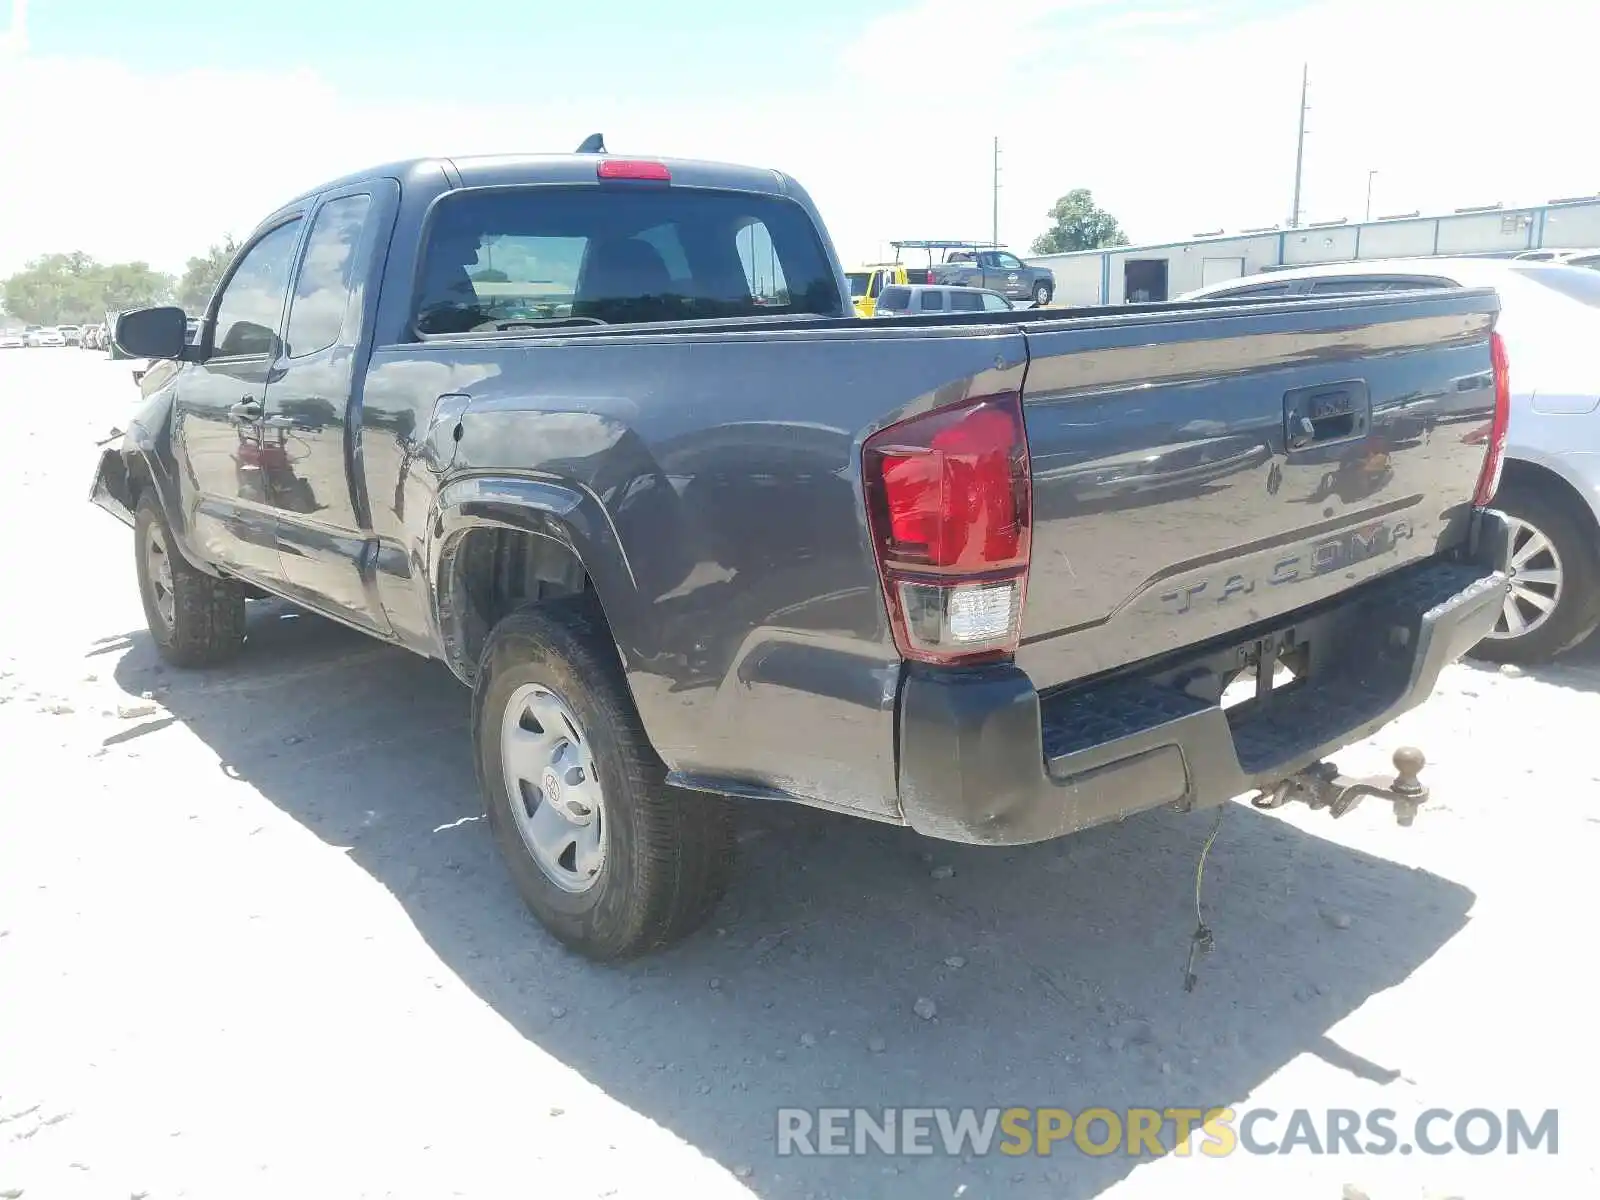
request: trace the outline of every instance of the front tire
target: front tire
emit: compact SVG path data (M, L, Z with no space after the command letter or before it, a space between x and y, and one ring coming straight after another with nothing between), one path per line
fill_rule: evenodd
M1035 285L1032 295L1035 307L1046 307L1052 299L1052 292L1048 284L1041 282Z
M1577 500L1525 483L1504 487L1492 506L1506 513L1512 523L1512 587L1493 632L1473 649L1473 656L1495 662L1535 665L1551 660L1585 640L1600 623L1600 545L1591 523L1577 509Z
M178 550L154 495L148 489L137 503L135 525L136 566L139 590L151 636L163 660L177 667L199 667L219 664L237 655L245 642L245 595L240 584L208 575L191 565Z
M731 807L724 800L667 786L664 766L649 743L625 680L603 613L592 593L542 602L513 613L494 627L484 648L474 692L473 725L476 770L493 834L522 900L560 942L594 961L611 961L633 957L678 941L700 925L725 891L731 873L733 830Z

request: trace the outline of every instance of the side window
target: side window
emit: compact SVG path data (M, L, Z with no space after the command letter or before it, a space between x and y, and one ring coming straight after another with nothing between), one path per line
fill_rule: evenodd
M1002 269L1015 270L1022 268L1023 264L1015 255L1002 252L994 254L995 263Z
M921 293L920 307L922 311L944 311L944 293L937 290L929 290Z
M1287 295L1291 290L1291 285L1288 281L1234 290L1218 292L1203 298L1212 299L1223 299L1241 297L1253 297L1275 295Z
M968 289L964 290L959 289L950 291L950 307L952 311L980 311L984 297L976 291Z
M1388 280L1386 291L1401 291L1431 289L1456 286L1450 281L1434 277L1399 277Z
M341 335L353 281L352 274L365 218L370 207L370 197L364 194L333 199L320 208L311 227L303 260L296 282L287 329L288 356L302 357L331 347Z
M736 244L750 298L759 306L788 304L788 289L770 232L760 220L751 220L736 236ZM688 283L688 272L685 266L682 282Z
M294 252L301 228L300 220L296 218L272 230L252 246L226 286L217 305L213 347L215 354L225 357L267 355L272 351L288 289Z
M1004 297L991 293L987 293L982 296L985 311L1009 311L1011 306Z
M657 250L667 268L670 279L676 285L688 285L692 280L692 274L675 225L663 224L639 233L637 237ZM766 243L770 252L771 245L769 237Z
M1320 279L1313 282L1308 290L1311 295L1335 295L1381 292L1389 289L1389 281L1384 279L1367 279L1345 278L1343 279Z

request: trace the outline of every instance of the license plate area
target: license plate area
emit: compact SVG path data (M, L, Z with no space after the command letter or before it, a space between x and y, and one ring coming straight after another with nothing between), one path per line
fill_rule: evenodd
M1291 628L1264 634L1212 653L1200 660L1189 663L1170 681L1188 694L1230 710L1230 717L1249 711L1245 706L1258 707L1269 703L1307 678L1311 659L1311 644Z

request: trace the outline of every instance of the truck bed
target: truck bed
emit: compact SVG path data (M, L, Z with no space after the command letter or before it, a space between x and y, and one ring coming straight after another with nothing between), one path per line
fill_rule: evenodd
M1493 397L1488 341L1498 303L1491 291L1433 291L1313 300L1214 302L882 320L783 318L439 336L375 349L364 393L362 461L376 539L377 588L399 639L425 651L433 645L428 577L450 537L419 526L416 440L433 424L441 392L458 394L459 425L438 504L486 513L530 488L570 487L572 518L596 544L581 547L625 661L648 733L680 784L799 799L893 820L903 819L893 757L902 663L890 632L861 497L861 446L891 422L974 395L1021 392L1034 487L1032 560L1017 664L1042 694L1265 625L1465 543ZM1317 443L1291 452L1285 441L1289 408L1312 402L1352 409L1355 433L1323 419Z

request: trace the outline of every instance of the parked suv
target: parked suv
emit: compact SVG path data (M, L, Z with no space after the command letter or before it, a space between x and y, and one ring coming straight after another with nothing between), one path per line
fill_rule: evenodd
M1007 298L996 292L977 288L946 286L909 285L887 287L879 298L875 313L876 317L893 317L924 313L973 312L997 312L1010 311L1015 307Z

